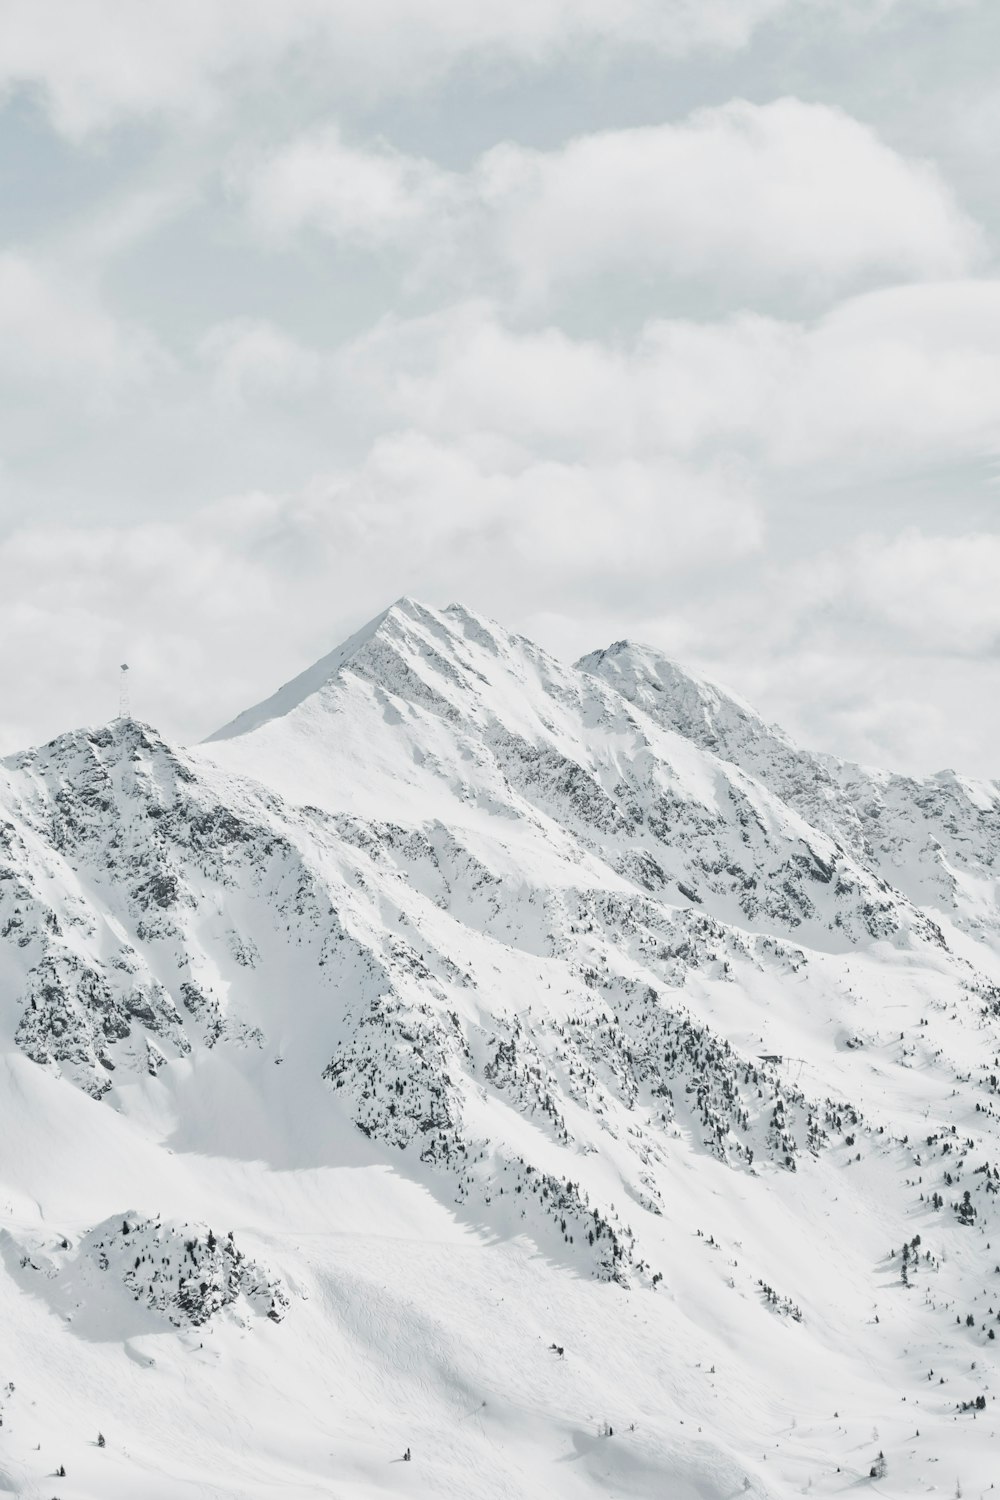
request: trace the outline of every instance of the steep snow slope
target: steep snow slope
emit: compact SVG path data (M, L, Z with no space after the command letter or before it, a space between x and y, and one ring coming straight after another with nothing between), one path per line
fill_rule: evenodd
M716 1497L845 1493L884 1451L883 1494L976 1493L993 1479L995 1331L1000 1315L995 1216L1000 1029L995 951L966 908L924 910L921 879L902 891L866 834L848 838L830 811L848 783L815 808L787 782L799 751L747 710L664 665L649 687L650 654L617 647L573 669L457 605L441 612L402 600L325 660L195 751L179 751L133 720L75 733L5 762L0 797L0 1389L0 1491L29 1496L594 1495ZM920 801L887 837L906 839Z

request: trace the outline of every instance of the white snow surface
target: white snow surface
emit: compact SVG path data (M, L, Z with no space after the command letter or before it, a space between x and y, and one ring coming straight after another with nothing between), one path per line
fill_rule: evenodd
M606 1496L691 1500L848 1494L982 1496L998 1480L997 1353L1000 1342L1000 923L997 899L1000 787L945 774L920 782L802 750L738 698L646 648L621 641L571 667L469 610L401 600L329 656L195 749L181 750L132 719L67 734L0 767L0 1493L49 1500Z

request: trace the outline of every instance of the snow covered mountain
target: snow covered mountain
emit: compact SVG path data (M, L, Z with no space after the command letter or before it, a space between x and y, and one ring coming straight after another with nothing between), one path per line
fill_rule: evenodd
M0 1493L35 1496L673 1496L840 1494L870 1480L880 1494L977 1493L994 1477L1000 1165L1000 926L995 875L1000 787L945 774L921 783L803 751L744 704L646 648L621 642L570 667L468 610L400 601L326 658L194 749L180 750L132 719L70 734L4 762L0 784L0 1327Z

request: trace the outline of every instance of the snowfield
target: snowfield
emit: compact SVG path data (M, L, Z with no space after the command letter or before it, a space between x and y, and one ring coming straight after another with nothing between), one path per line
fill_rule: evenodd
M1000 1480L1000 906L1000 786L944 773L921 782L802 750L740 700L644 647L622 641L570 667L470 611L400 601L319 664L192 750L131 719L70 733L0 765L0 1493L40 1500L304 1500L308 1497L637 1497L706 1500L802 1495L983 1496Z

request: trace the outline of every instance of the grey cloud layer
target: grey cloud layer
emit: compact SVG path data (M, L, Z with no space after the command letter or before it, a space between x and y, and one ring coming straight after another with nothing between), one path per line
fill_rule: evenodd
M248 4L243 0L173 0L170 5L137 6L110 0L7 0L0 18L0 81L38 87L57 127L73 137L104 129L119 119L182 112L209 117L229 108L234 95L272 80L275 68L290 68L300 87L315 71L340 91L390 94L430 87L450 68L492 56L535 67L573 47L653 48L673 56L704 48L741 48L762 24L790 10L797 0L505 0L504 5L471 5L462 0L425 0L418 9L404 0L283 0L282 5ZM804 0L809 9L838 9L849 24L876 23L892 5L885 0Z

